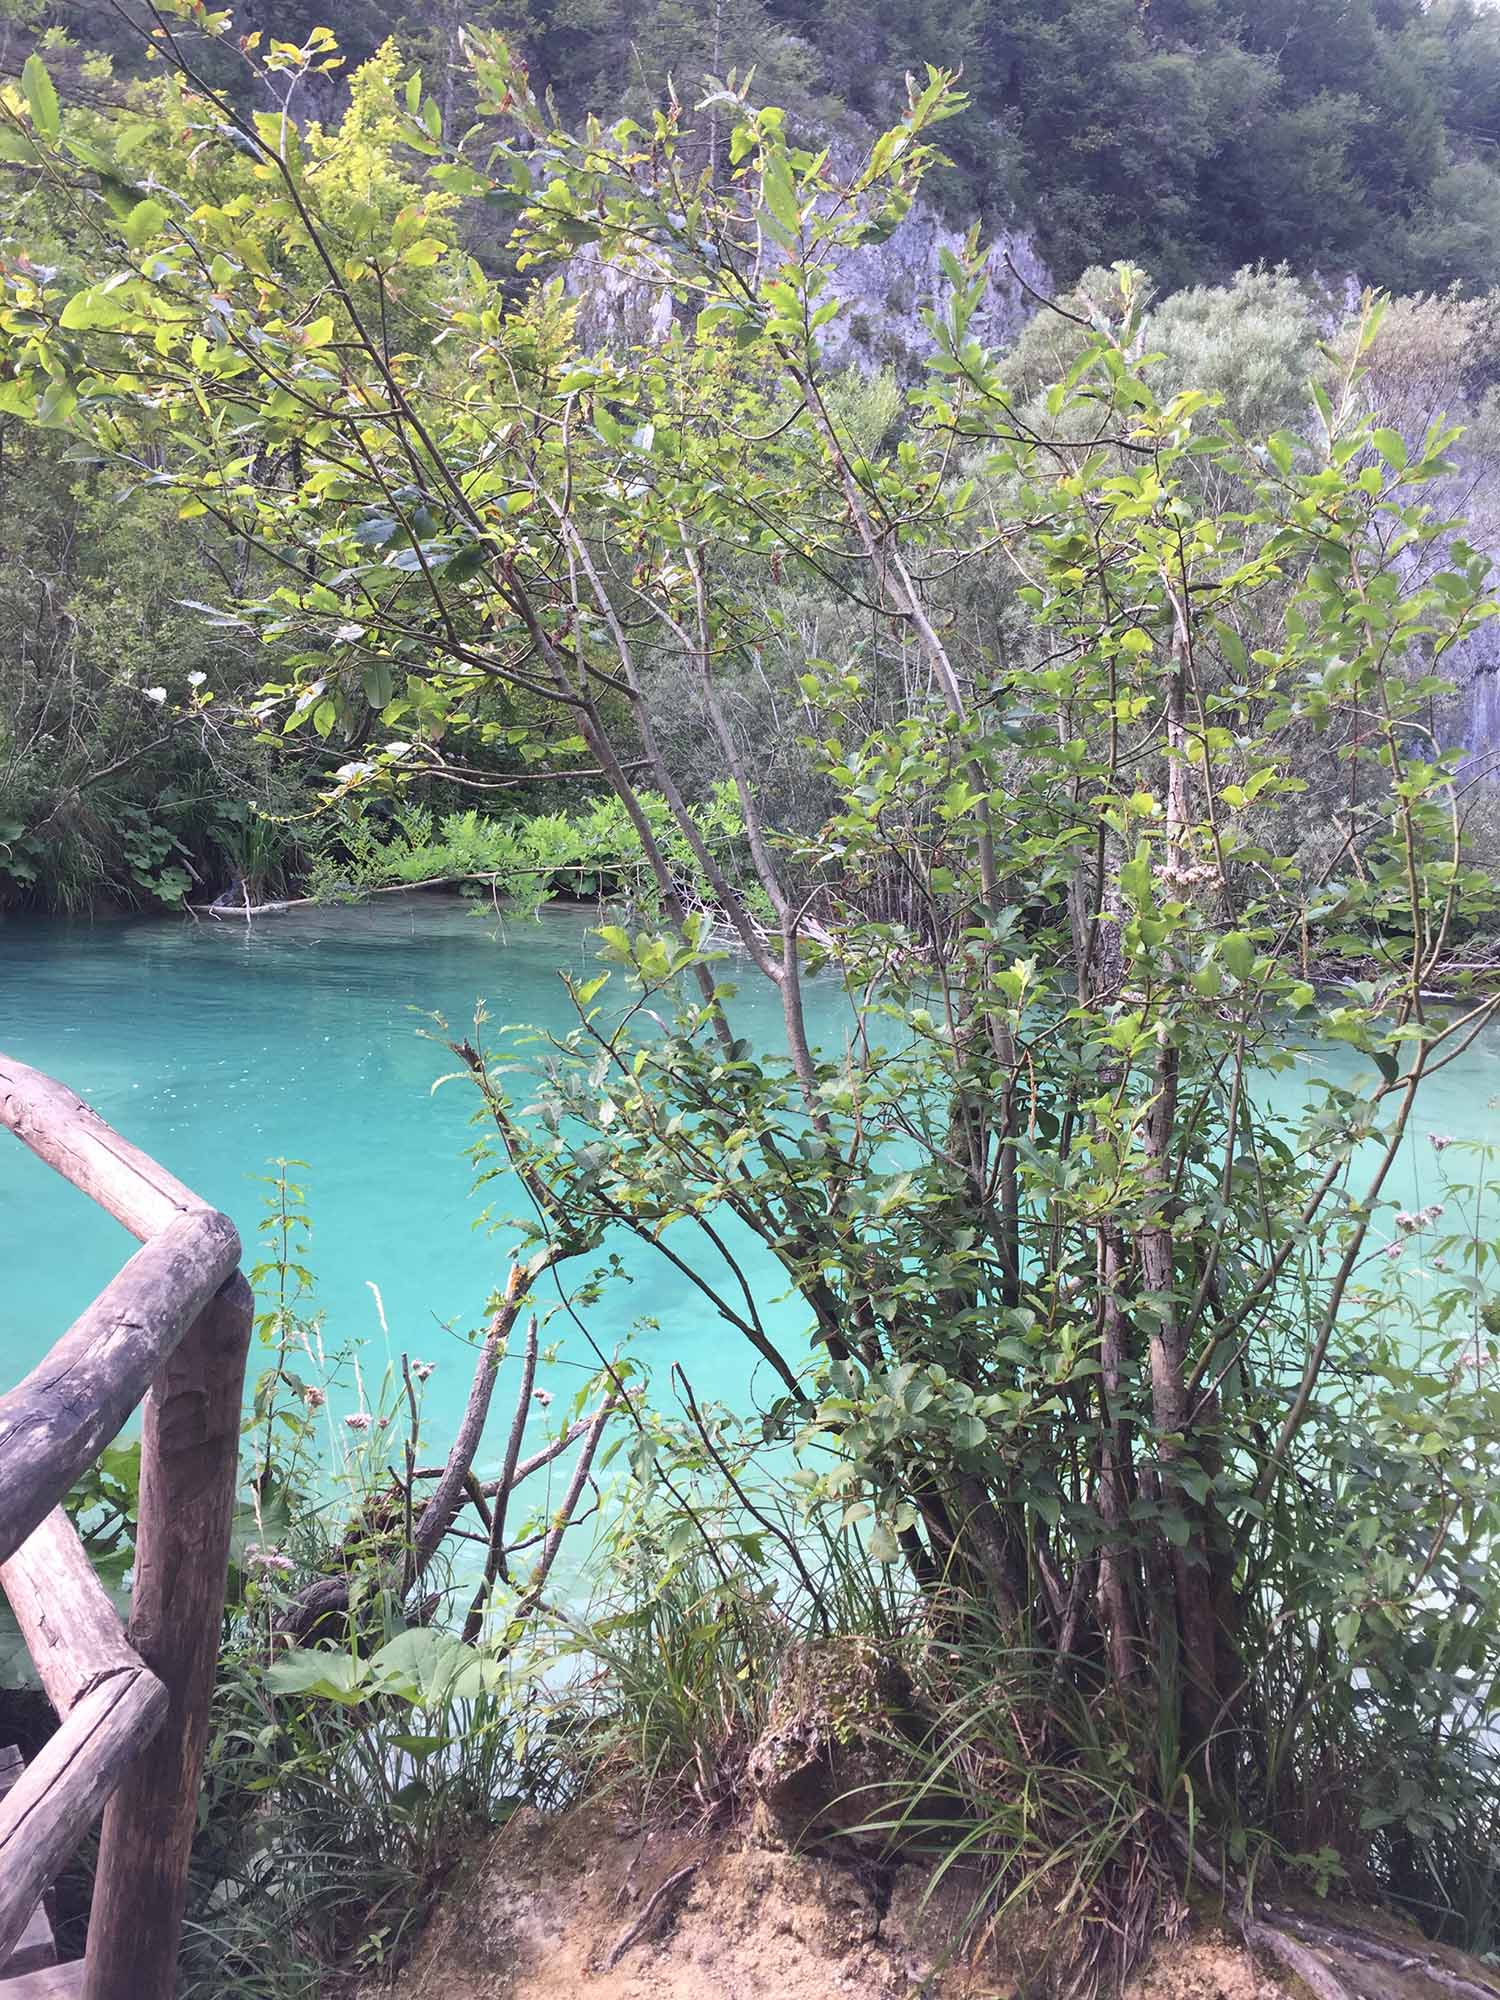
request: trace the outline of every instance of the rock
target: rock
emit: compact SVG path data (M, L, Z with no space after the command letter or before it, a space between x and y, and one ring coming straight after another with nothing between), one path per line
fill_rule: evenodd
M758 1833L785 1844L805 1844L835 1837L869 1851L883 1852L899 1839L885 1823L897 1819L909 1794L903 1783L918 1722L910 1680L899 1660L868 1638L841 1638L808 1644L793 1655L775 1696L768 1724L750 1754L746 1772L757 1807Z
M819 335L826 367L868 373L887 366L903 379L917 378L933 345L921 313L940 304L948 287L941 267L944 254L963 256L965 233L948 225L932 203L918 198L902 227L884 241L847 250L833 265L826 296L837 300L843 310ZM583 353L656 346L668 339L678 315L671 294L648 268L605 259L590 244L570 258L564 272L564 286L575 307L577 336ZM985 254L985 283L972 331L1001 347L1011 341L1038 308L1034 292L1048 297L1057 288L1030 231L1018 225L1000 227ZM839 163L849 172L856 168L855 154L849 150Z

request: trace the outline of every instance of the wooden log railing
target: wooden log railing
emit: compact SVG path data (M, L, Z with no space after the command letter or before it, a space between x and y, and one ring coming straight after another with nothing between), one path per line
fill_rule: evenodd
M0 2000L5 2000L6 1964L43 1894L102 1809L104 1821L83 1976L83 2000L169 2000L174 1991L189 1858L219 1641L237 1473L241 1402L253 1311L234 1225L113 1130L64 1085L0 1054L0 1123L144 1243L31 1374L0 1400L0 1579L61 1726L0 1800ZM141 1475L130 1619L123 1626L60 1502L143 1400Z

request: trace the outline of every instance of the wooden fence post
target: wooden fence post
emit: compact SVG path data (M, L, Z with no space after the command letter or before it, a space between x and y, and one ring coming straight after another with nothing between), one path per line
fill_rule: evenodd
M84 2000L172 2000L202 1762L219 1651L230 1530L237 1486L244 1372L253 1322L253 1295L237 1271L204 1309L151 1389L144 1410L137 1551L129 1628L130 1644L167 1689L170 1704L158 1740L127 1774L106 1808L88 1939Z

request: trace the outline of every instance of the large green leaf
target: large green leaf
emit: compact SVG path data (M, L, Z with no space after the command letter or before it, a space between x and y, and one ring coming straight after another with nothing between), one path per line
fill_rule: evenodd
M22 83L34 128L40 136L54 142L60 134L60 107L55 87L40 54L34 53L27 58L22 71Z

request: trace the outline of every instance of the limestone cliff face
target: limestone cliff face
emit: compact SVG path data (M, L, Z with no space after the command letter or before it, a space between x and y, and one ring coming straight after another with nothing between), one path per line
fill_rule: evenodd
M958 257L963 249L963 233L947 226L935 212L917 205L901 229L885 242L858 249L844 259L831 288L845 306L825 335L825 353L831 364L865 369L887 365L902 374L913 372L931 344L919 314L938 303L945 289L939 260L945 250ZM1038 307L1024 286L1049 297L1056 287L1028 229L1007 226L994 235L987 257L988 284L981 314L974 327L975 336L997 346L1007 344Z
M828 366L868 371L887 366L903 376L915 376L931 343L919 315L938 302L944 289L940 260L943 252L962 253L963 233L947 225L935 210L918 202L898 232L885 241L844 254L830 288L844 309L823 331L823 352ZM590 247L572 259L564 282L578 306L578 336L585 350L652 344L667 337L676 308L667 290L618 264L607 263ZM1007 225L993 236L987 258L989 284L975 334L999 345L1010 340L1037 306L1024 287L1049 295L1054 283L1028 229Z

